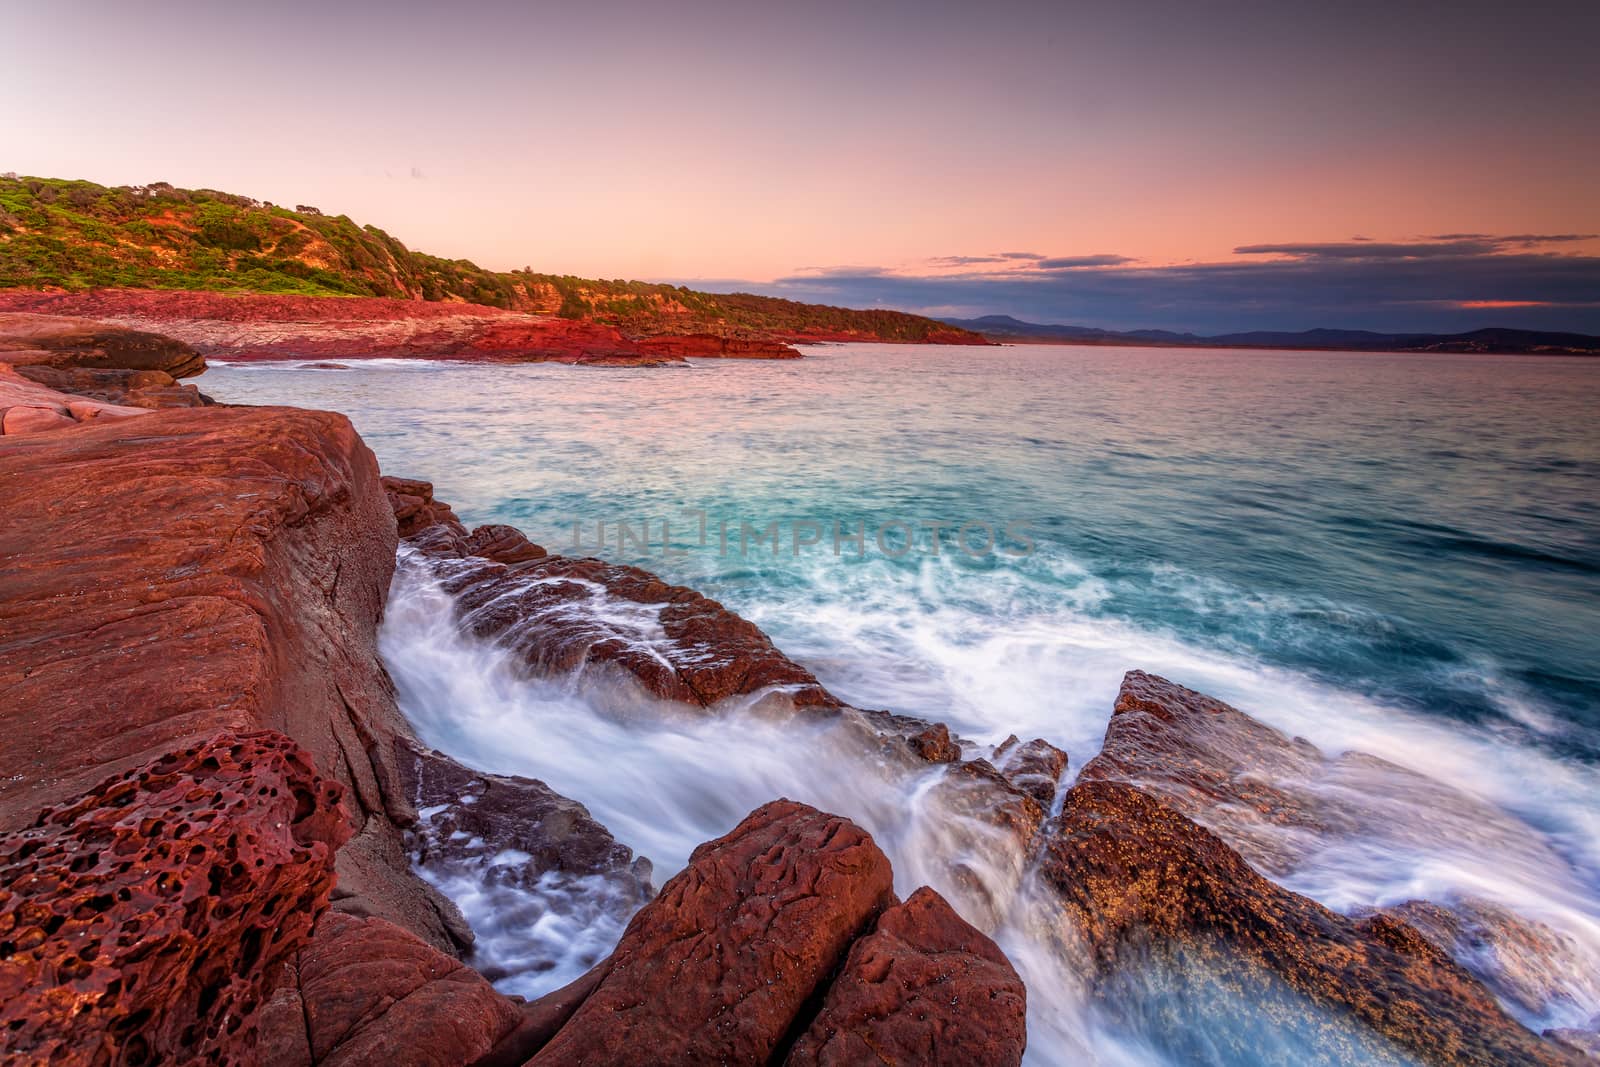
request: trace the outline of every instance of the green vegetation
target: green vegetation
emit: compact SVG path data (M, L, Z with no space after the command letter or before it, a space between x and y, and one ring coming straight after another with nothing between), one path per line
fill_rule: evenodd
M487 270L465 260L448 260L412 251L384 231L304 205L288 208L213 190L184 190L165 183L110 188L84 181L5 177L0 178L0 288L60 289L123 288L202 290L330 296L370 296L435 301L454 300L604 322L636 335L703 332L749 336L838 333L917 342L952 328L922 317L892 311L857 311L747 294L717 295L664 284Z

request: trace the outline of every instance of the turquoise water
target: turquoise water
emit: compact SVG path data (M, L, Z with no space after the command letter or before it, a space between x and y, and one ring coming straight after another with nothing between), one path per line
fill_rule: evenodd
M621 371L379 362L348 372L256 365L213 369L202 386L226 400L332 407L352 417L389 471L426 476L469 522L506 521L567 550L574 520L585 552L638 563L697 587L756 619L843 694L868 705L949 718L970 732L1007 731L961 678L961 652L1060 623L1113 623L1126 662L1074 681L1107 698L1122 667L1148 666L1149 651L1175 643L1246 668L1260 664L1416 713L1481 725L1517 740L1592 760L1600 752L1600 361L1113 348L908 348L893 345L813 348L811 358L795 363L699 362L692 370ZM1035 550L1025 558L960 551L957 526L1027 522ZM915 547L897 560L877 544L877 530L900 519L915 527ZM819 544L794 548L794 522L816 521ZM783 542L776 557L756 538L775 520ZM863 554L850 539L834 554L833 522L845 539L865 524ZM883 547L897 552L905 528L885 529ZM924 523L945 522L939 555ZM681 555L662 556L664 520ZM968 547L985 543L981 525L967 528Z
M820 347L799 363L698 361L691 369L612 370L369 360L335 371L296 364L217 366L199 384L221 400L323 407L348 412L389 472L428 478L468 523L511 522L554 551L577 551L637 563L724 600L851 703L943 720L980 746L1014 733L1054 740L1079 768L1097 751L1123 671L1142 667L1215 695L1332 753L1359 748L1444 781L1507 812L1495 833L1435 809L1402 778L1381 782L1405 832L1329 833L1282 882L1341 911L1418 899L1488 898L1558 930L1572 953L1551 972L1552 996L1537 1010L1507 1006L1531 1026L1590 1026L1600 1001L1600 599L1600 361L1133 349ZM736 718L653 726L608 705L605 694L522 677L499 651L463 636L425 566L403 558L381 641L402 705L423 739L482 769L528 774L583 802L618 838L654 861L658 884L755 806L783 794L856 819L891 856L901 893L927 883L959 902L952 858L1003 880L1007 856L974 854L957 815L926 802L922 780L888 784L855 756L788 727ZM1029 984L1029 1064L1245 1063L1228 1053L1201 1057L1161 1020L1193 1014L1218 1048L1258 1047L1260 1064L1305 1060L1304 1037L1278 1013L1236 998L1183 993L1147 976L1120 1018L1102 1017L1024 876L985 925ZM442 882L478 932L478 961L506 991L536 997L583 973L621 934L618 916L596 914L593 886L559 886L511 899L486 871L461 870ZM779 544L753 540L775 522Z

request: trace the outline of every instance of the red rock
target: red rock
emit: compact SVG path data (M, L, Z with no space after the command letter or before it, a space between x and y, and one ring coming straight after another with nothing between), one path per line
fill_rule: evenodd
M462 549L467 554L482 557L498 563L511 564L544 558L549 554L544 548L529 541L527 537L514 527L501 524L490 524L474 528L462 543Z
M63 371L50 367L22 367L19 371L0 363L0 432L15 436L70 428L76 423L103 416L143 415L143 409L111 403L98 399L84 399L33 380L35 373L65 377L82 372L74 370Z
M175 377L195 376L205 370L204 360L187 344L156 332L149 332L103 321L57 315L47 315L13 311L0 311L0 349L6 352L4 362L17 366L36 364L61 367L100 367L164 371ZM26 299L7 303L29 303Z
M73 427L76 423L70 413L44 406L16 405L5 409L3 417L0 421L0 432L9 437L41 433Z
M1600 974L1592 973L1578 943L1566 934L1487 899L1466 897L1439 903L1414 899L1382 911L1410 925L1424 938L1468 968L1501 999L1531 1016L1541 1016L1574 1003L1600 1003Z
M1015 735L1011 735L996 748L993 761L997 769L1007 781L1033 798L1045 812L1049 811L1059 790L1060 780L1068 765L1068 754L1044 740L1037 738L1021 744Z
M943 775L927 786L924 802L940 812L941 849L946 851L952 895L961 913L986 930L998 926L1021 884L1047 811L1031 796L1013 784L985 759L974 759L949 764Z
M1217 834L1258 870L1275 878L1292 875L1307 857L1360 842L1358 847L1424 854L1448 848L1558 874L1568 864L1522 821L1470 794L1379 758L1353 750L1331 758L1303 739L1289 737L1230 706L1159 677L1135 671L1125 677L1101 753L1081 770L1078 781L1119 780L1132 783ZM1537 1017L1571 1002L1600 1000L1600 978L1592 978L1580 952L1560 933L1485 900L1454 899L1428 904L1416 901L1396 913L1417 920L1419 931L1497 993Z
M571 674L590 667L621 671L655 696L700 707L773 689L798 708L838 708L842 706L809 672L783 655L759 628L691 589L670 585L645 570L588 559L551 556L509 525L482 526L468 534L447 504L434 499L432 484L414 479L384 479L402 539L428 557L457 563L443 567L444 587L454 595L465 624L480 638L500 641L517 650L533 675ZM658 609L659 634L626 630L604 610L609 601L638 615L638 606Z
M488 1054L523 1022L516 1003L496 992L483 977L387 921L328 912L318 921L314 937L292 960L268 1010L259 1062L277 1067L356 1067L372 1064L393 1064L408 1067L460 1067Z
M1125 676L1100 753L1081 769L1077 781L1128 781L1213 831L1266 875L1283 876L1294 872L1304 858L1339 838L1359 839L1368 845L1386 840L1400 847L1436 848L1440 841L1472 842L1478 850L1555 871L1565 864L1523 822L1465 792L1372 755L1353 751L1329 758L1308 741L1289 736L1220 701L1154 675L1132 670Z
M508 644L536 676L569 675L596 668L623 672L655 696L689 705L708 707L728 699L773 692L795 707L832 708L840 705L807 670L784 656L758 627L689 588L670 585L649 572L596 560L549 556L508 567L473 557L446 575L442 586L454 595L465 625L478 636ZM617 618L640 606L656 609L654 625L646 630L631 629Z
M611 962L609 956L573 982L534 1001L519 1005L522 1020L516 1029L501 1040L491 1052L473 1062L472 1067L520 1067L549 1042L609 973Z
M0 830L24 824L42 805L66 802L102 779L228 730L276 729L292 737L345 786L354 839L338 853L339 906L393 919L445 951L454 951L465 931L454 908L411 872L399 830L416 817L404 792L395 785L391 745L408 733L377 655L375 637L393 567L394 519L372 455L343 416L287 409L206 407L95 420L65 432L19 437L0 448L0 480L8 489L6 520L0 528L0 714Z
M753 337L726 337L707 333L678 335L658 335L639 338L637 342L642 349L651 353L680 358L802 359L802 353L782 341Z
M875 930L855 943L842 969L829 988L818 1015L784 1061L791 1067L839 1067L867 1063L904 1067L1020 1064L1026 1041L1026 992L1019 976L995 943L961 919L934 890L924 887L880 915Z
M1150 967L1152 955L1175 958L1189 971L1203 970L1244 1000L1269 1000L1275 988L1285 987L1328 1009L1325 1021L1308 1016L1308 1025L1334 1027L1347 1017L1428 1062L1490 1064L1561 1064L1574 1062L1560 1047L1544 1042L1509 1017L1479 982L1405 924L1382 914L1357 922L1265 880L1217 836L1130 785L1099 781L1077 785L1067 793L1061 817L1047 835L1038 870L1042 882L1061 899L1064 938L1083 940L1097 981L1113 981L1122 969Z
M788 801L776 801L755 811L727 836L697 848L687 868L664 886L659 896L634 917L616 950L605 978L531 1063L536 1065L766 1063L804 1006L843 961L853 941L891 900L890 864L868 835L849 821Z
M193 385L178 385L173 376L161 370L133 370L118 368L92 368L37 365L16 368L20 376L59 391L85 397L108 404L143 409L202 406L213 402Z
M941 723L936 723L908 739L908 743L915 754L925 761L935 763L947 763L959 761L962 755L961 746L952 739L948 727Z
M414 746L399 761L399 779L420 808L432 812L413 832L418 864L425 868L435 864L455 868L511 849L528 855L528 862L503 867L506 878L533 883L554 872L576 875L606 875L628 884L628 914L655 894L649 882L651 864L620 843L578 803L560 795L539 780L475 771L441 753Z
M408 538L435 525L447 525L453 532L464 534L465 530L448 504L434 500L432 483L420 480L383 475L381 482L395 517L399 538Z
M0 1049L8 1063L95 1064L114 1062L251 1063L257 1013L279 967L306 939L316 916L326 908L333 879L333 852L349 835L337 785L316 775L306 753L279 734L227 734L107 779L72 802L44 810L31 827L0 837Z
M647 351L608 325L467 304L396 299L143 290L102 290L83 293L0 292L0 308L16 311L84 315L123 330L154 331L191 346L201 354L234 360L267 359L351 360L394 356L475 361L530 362L550 361L599 366L656 366L682 362L674 357ZM0 324L0 350L8 347Z

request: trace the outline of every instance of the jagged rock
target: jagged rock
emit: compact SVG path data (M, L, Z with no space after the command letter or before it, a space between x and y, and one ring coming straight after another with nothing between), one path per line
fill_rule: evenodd
M400 762L400 780L421 814L412 835L420 864L459 866L506 851L526 854L528 860L503 866L507 879L536 881L553 871L574 875L606 875L627 881L632 899L641 904L655 894L650 882L651 864L617 841L581 804L560 795L539 780L478 772L438 752L411 746Z
M1573 1028L1558 1028L1545 1031L1543 1036L1575 1052L1587 1057L1592 1061L1600 1060L1600 1015L1590 1021L1590 1029L1584 1030Z
M959 744L953 740L947 726L941 723L936 723L908 739L908 743L915 754L920 758L931 763L949 763L959 761L963 755Z
M983 929L994 930L1003 918L1006 906L1023 880L1033 844L1048 812L1031 796L1014 786L989 762L981 758L948 764L943 774L928 786L922 802L938 809L938 851L944 855L951 882L947 887L960 911Z
M191 385L179 385L171 374L161 370L136 370L120 368L93 368L39 365L17 367L16 372L22 377L56 390L111 404L152 410L176 407L196 407L215 402Z
M465 554L479 556L499 563L512 564L543 558L549 554L544 548L533 543L520 531L508 525L490 524L474 528L462 543L462 549Z
M1032 797L1048 813L1059 790L1060 780L1068 765L1068 754L1043 739L1036 738L1022 744L1014 734L996 747L992 761L1002 776L1016 788Z
M400 781L420 814L407 836L417 869L438 885L466 877L472 881L480 910L494 915L494 928L485 934L492 946L499 937L509 937L515 948L495 955L517 960L516 969L479 969L495 980L522 972L546 972L566 962L574 947L559 935L547 948L536 931L554 926L590 929L606 919L618 930L653 896L650 862L620 843L580 805L534 779L479 773L440 753L409 744L399 756ZM609 944L578 962L583 969L593 965Z
M447 504L435 500L430 482L391 478L385 480L401 535L411 547L436 561L445 589L454 595L465 626L479 638L497 641L515 650L534 675L570 675L589 667L623 674L654 696L698 707L773 689L793 708L842 708L809 671L785 657L758 627L691 589L671 585L645 570L595 560L550 555L509 526L484 526L468 534Z
M1061 817L1047 834L1038 874L1060 896L1064 938L1083 940L1090 968L1102 979L1148 963L1151 952L1180 957L1186 967L1205 967L1245 999L1281 985L1329 1010L1330 1019L1349 1018L1429 1063L1556 1064L1572 1062L1562 1049L1543 1041L1509 1017L1475 979L1404 923L1381 914L1356 922L1265 880L1214 834L1130 785L1099 781L1079 784L1067 793Z
M1014 968L992 941L961 919L937 893L925 886L880 915L875 930L855 943L842 969L829 988L819 1013L785 1060L790 1067L840 1067L867 1062L902 1067L1020 1064L1025 1046L1026 991Z
M1264 874L1281 877L1292 873L1310 856L1340 838L1392 842L1426 851L1444 841L1472 842L1476 849L1533 866L1559 869L1565 864L1520 820L1460 790L1377 757L1353 751L1329 758L1307 740L1290 737L1226 704L1155 675L1130 670L1124 679L1100 753L1080 770L1077 781L1123 781L1132 783L1217 833ZM1425 822L1416 818L1418 810L1429 813Z
M1291 738L1224 703L1154 675L1133 671L1125 676L1101 752L1082 769L1077 781L1128 781L1214 832L1261 872L1276 878L1291 876L1325 849L1359 846L1425 855L1473 856L1566 877L1576 893L1583 882L1534 830L1517 818L1457 788L1358 750L1330 758L1304 739ZM1600 979L1591 978L1594 967L1567 939L1547 928L1544 936L1500 906L1446 901L1464 908L1455 919L1445 919L1432 904L1411 909L1423 933L1496 991L1537 1017L1575 997L1600 999Z
M432 483L426 481L384 475L381 481L396 520L398 535L402 539L411 537L422 531L441 524L451 528L453 533L464 534L465 530L449 505L434 499Z
M1408 924L1431 943L1465 965L1499 997L1531 1016L1545 1016L1557 1007L1573 1006L1575 987L1584 1004L1600 1003L1600 975L1594 974L1573 938L1540 922L1516 914L1507 907L1482 898L1460 896L1442 904L1418 899L1382 910Z
M99 367L163 371L176 378L198 375L206 369L203 358L186 343L165 335L89 319L57 315L0 311L0 350L5 351L4 362L17 366L39 364L58 367Z
M635 916L611 958L609 972L568 1021L531 1062L538 1065L764 1063L774 1054L804 1007L844 959L851 945L890 901L892 877L888 861L866 833L847 820L787 800L765 804L724 837L695 849L687 868L664 886L659 896Z
M304 943L316 917L326 908L333 879L333 852L348 835L338 784L317 776L306 753L280 734L226 734L107 779L70 803L44 810L31 827L0 837L0 1055L7 1063L94 1064L158 1062L251 1064L258 1009L281 964Z

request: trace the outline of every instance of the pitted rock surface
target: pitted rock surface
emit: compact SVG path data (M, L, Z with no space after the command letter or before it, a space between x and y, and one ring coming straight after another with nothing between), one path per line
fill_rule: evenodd
M257 1012L284 961L300 948L328 900L334 877L332 855L348 834L339 785L316 774L306 753L281 734L227 734L108 779L71 803L44 810L31 827L0 837L0 1050L6 1063L65 1065L150 1062L252 1064Z

